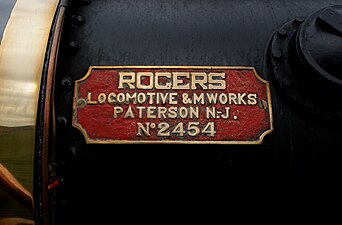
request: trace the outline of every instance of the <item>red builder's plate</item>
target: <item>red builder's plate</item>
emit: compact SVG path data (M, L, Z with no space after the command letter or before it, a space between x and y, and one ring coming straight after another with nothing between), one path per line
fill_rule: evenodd
M264 136L273 130L272 121L272 109L270 91L268 82L259 77L254 68L249 67L197 66L92 66L83 78L75 82L73 110L73 126L79 129L83 134L87 143L109 144L140 143L201 144L261 144Z

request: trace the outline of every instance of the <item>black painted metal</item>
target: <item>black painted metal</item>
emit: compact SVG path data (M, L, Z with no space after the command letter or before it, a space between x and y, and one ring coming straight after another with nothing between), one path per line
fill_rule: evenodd
M341 63L342 65L342 37L339 33L338 23L342 23L342 6L332 6L319 10L304 20L292 20L286 23L274 34L269 47L269 60L268 64L271 69L272 74L282 89L297 103L307 108L318 116L324 117L339 121L342 119L342 106L340 100L342 96Z
M49 66L50 54L53 48L53 34L56 28L56 23L57 21L56 14L57 16L60 9L58 6L50 31L49 38L47 43L47 47L45 51L45 55L42 73L42 79L41 81L39 98L37 103L38 109L36 124L35 140L34 159L34 185L33 187L34 221L36 225L45 225L47 221L52 221L44 215L44 211L47 206L42 202L47 200L43 200L43 192L47 190L45 190L47 181L44 180L43 174L46 173L45 163L55 163L50 159L53 158L55 153L51 150L48 154L48 158L44 158L44 138L45 134L50 132L45 130L44 125L45 121L44 112L45 104L49 104L45 102L47 94L47 82L48 70ZM49 182L57 178L54 170L53 171L49 168ZM50 193L49 196L51 200L48 203L50 208L55 193ZM61 5L62 0L59 5Z
M124 202L148 201L145 195L152 196L157 187L147 185L162 180L179 187L193 179L208 181L208 177L214 177L228 181L234 177L275 179L287 177L320 178L338 175L342 168L342 134L341 123L338 117L342 115L338 108L341 104L341 98L332 97L328 81L327 85L311 82L310 62L300 61L296 47L296 35L304 21L309 22L318 16L326 24L338 31L341 31L332 18L318 10L341 3L335 0L303 1L277 1L216 1L204 0L182 1L130 0L122 1L99 0L95 1L71 1L63 33L56 79L56 113L59 123L57 127L57 175L63 178L63 184L57 191L55 224L80 223L96 219L101 216L113 214L113 206L120 206ZM73 91L73 82L85 75L89 67L96 65L187 65L250 66L255 67L259 75L270 82L273 107L274 131L265 137L263 145L87 145L81 133L71 126ZM313 30L302 31L318 40L308 43L315 48L317 44L324 50L326 37L339 43L341 36L333 36L317 24ZM328 63L322 66L337 79L342 78L335 71L341 64ZM324 106L326 100L335 106L334 117L317 115L327 110ZM319 102L321 111L315 111L315 102L306 95L313 97L320 96ZM318 61L326 56L311 52L314 59ZM329 58L338 58L342 56L337 49ZM161 198L167 200L168 193L163 193ZM207 197L215 192L201 194ZM337 89L341 92L341 86L337 85ZM187 195L181 192L184 199Z

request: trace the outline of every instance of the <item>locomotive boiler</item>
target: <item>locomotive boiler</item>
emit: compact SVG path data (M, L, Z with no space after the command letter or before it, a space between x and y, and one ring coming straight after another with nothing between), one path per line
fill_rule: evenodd
M267 180L281 179L328 180L340 176L342 161L342 100L342 6L339 0L296 1L230 0L126 0L5 0L0 3L0 81L0 140L1 198L5 203L2 217L21 217L28 223L40 225L85 223L91 221L111 222L114 208L137 206L141 208L151 199L170 201L174 197L187 198L191 190L168 193L164 185L179 187L192 181L207 183L213 180L231 181L235 178ZM208 198L215 193L200 191L202 198ZM6 204L21 210L6 210Z

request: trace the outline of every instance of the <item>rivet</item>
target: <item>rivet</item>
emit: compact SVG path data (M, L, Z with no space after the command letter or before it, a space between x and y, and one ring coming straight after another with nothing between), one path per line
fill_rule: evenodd
M272 54L274 58L279 59L282 57L282 52L279 50L278 49L274 49L273 51L272 49Z
M75 146L71 146L69 149L74 156L77 156L78 152L78 151Z
M80 46L80 44L78 42L74 41L70 41L68 45L69 50L71 53L75 53L79 50Z
M87 103L85 99L81 98L77 100L76 104L77 108L84 108L85 107Z
M72 83L72 81L70 77L68 76L66 76L62 79L61 84L62 86L66 88L70 87Z
M71 18L72 24L76 26L80 26L84 24L85 22L85 18L80 15L73 15Z
M337 116L340 118L342 118L342 109L337 111Z
M303 23L305 21L305 17L298 17L294 19L294 22L299 25Z
M278 37L279 37L283 38L287 36L287 30L285 28L281 28L281 29L277 31L277 33Z
M287 77L285 77L282 79L282 83L286 86L291 86L292 85L292 81L291 78Z
M306 100L305 102L305 106L310 109L313 109L315 106L314 102L311 100Z
M63 126L66 126L67 124L67 119L63 116L58 116L58 118L57 119L59 124Z
M258 103L258 107L261 109L266 110L268 106L267 102L264 100L259 100Z

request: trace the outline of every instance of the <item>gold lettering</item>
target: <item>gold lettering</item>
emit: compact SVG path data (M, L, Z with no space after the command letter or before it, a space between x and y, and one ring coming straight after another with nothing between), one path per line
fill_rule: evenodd
M167 118L166 114L167 112L167 108L165 107L158 107L158 118Z
M190 118L199 118L199 107L190 107L189 110Z
M178 102L176 98L177 98L177 93L170 93L169 100L169 104L178 104Z
M189 83L184 83L184 80L180 78L182 77L189 78L189 76L190 76L188 72L173 72L173 88L171 89L182 90L189 89L190 87Z
M138 72L137 75L137 83L136 85L137 89L152 89L154 85L153 80L153 73L151 72ZM142 79L144 78L150 79L149 80L147 85L146 85L142 83Z
M216 108L214 107L206 107L206 118L216 118Z
M114 93L110 93L107 98L108 103L110 104L114 104L116 101L115 102L116 94Z
M237 98L236 94L232 93L230 93L228 94L229 98L229 104L232 104L233 101L235 103L233 104L237 104L236 98Z
M177 107L170 107L168 110L168 114L169 118L177 118Z
M139 73L131 72L119 72L119 82L118 89L124 89L128 87L130 89L142 89L149 90L153 89L162 90L167 90L171 89L178 90L194 90L198 89L209 90L219 90L226 89L225 73L210 73L208 74L204 72L154 72L137 72Z
M124 89L124 84L126 84L129 88L130 89L135 89L135 73L133 72L119 72L119 84L118 89Z
M87 104L90 105L96 105L97 103L97 101L95 101L91 100L91 92L88 92L87 99Z
M217 102L218 93L213 93L215 94L211 93L207 93L207 97L210 104L216 104Z
M230 113L230 107L225 107L225 114L223 114L220 116L224 119L225 119L229 118L230 114L229 111Z
M144 107L137 107L139 115L139 118L143 118L143 110L146 108Z
M145 137L146 136L150 136L150 130L149 132L150 124L151 123L146 123L146 128L145 125L144 127L142 123L137 123L138 127L137 137L138 136L142 136L144 132Z
M228 98L226 94L223 93L219 95L219 100L220 104L226 104L228 102Z
M193 98L194 104L201 103L199 104L204 104L205 100L204 99L204 94L202 93L199 95L198 96L195 92L193 95L194 100Z
M248 94L247 96L248 98L247 103L248 101L248 105L256 105L257 103L257 94Z
M139 104L142 104L146 102L146 95L143 93L139 93L137 97L137 100Z
M135 104L137 103L137 99L136 101L137 97L137 93L133 93L132 96L130 93L126 93L126 102L133 102L131 103Z
M191 89L197 89L196 83L197 84L202 87L201 88L205 90L209 88L207 86L206 84L208 80L207 74L203 72L204 73L191 73L192 77L191 78ZM199 78L201 79L198 79Z
M150 107L147 107L147 118L156 118L155 112L156 108L157 107L152 106L148 106Z
M163 77L170 79L172 77L170 72L156 72L155 75L155 80L154 85L155 83L155 88L158 89L162 90L171 89L171 83L169 82L165 82L164 85L161 85L160 80L162 80L158 78Z
M128 107L128 109L125 114L124 117L125 118L135 118L135 116L134 115L131 107Z
M209 79L209 89L226 89L226 81L224 80L225 78L225 73L209 73L208 77Z
M154 98L156 94L157 93L152 93L149 92L145 94L149 97L149 104L153 104L154 102Z
M125 94L124 93L120 93L118 94L116 99L119 104L123 104L125 101Z
M187 108L183 107L180 107L179 110L179 116L182 118L187 118L189 113Z
M123 112L123 108L121 107L114 107L114 112L113 117L115 118L119 117L117 116Z
M247 104L243 98L246 96L246 93L241 93L243 94L239 93L238 94L238 103L241 104L247 105Z
M98 96L98 103L100 104L104 104L106 101L106 94L104 93L100 93Z
M161 103L164 104L166 104L168 95L170 93L164 93L166 94L162 93L159 93L157 96L158 103L156 104L159 104L160 100L158 99L161 99Z

